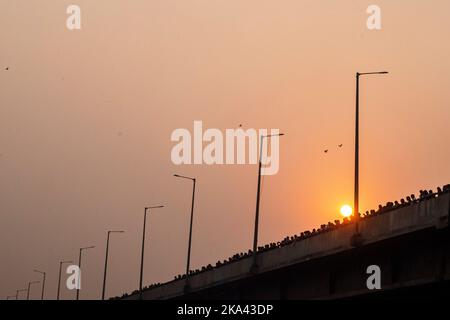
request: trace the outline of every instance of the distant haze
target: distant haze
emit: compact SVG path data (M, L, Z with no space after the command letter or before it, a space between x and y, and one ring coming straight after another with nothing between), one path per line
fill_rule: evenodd
M361 211L376 208L378 204L399 199L422 188L430 189L450 182L450 42L449 0L375 1L382 9L382 30L370 31L366 28L367 8L373 1L174 0L76 0L0 0L0 258L0 293L2 299L27 286L27 282L41 278L31 270L37 268L48 272L46 298L56 298L59 260L77 260L79 247L95 245L95 249L84 252L81 299L100 299L107 229L123 229L127 233L111 235L107 297L138 289L143 214L145 206L162 204L166 207L151 212L148 219L144 284L164 282L185 271L191 192L191 182L172 177L174 173L198 177L192 252L192 269L249 249L252 244L257 176L257 165L175 166L170 159L172 131L182 127L192 131L194 119L203 121L204 128L255 128L278 129L287 134L280 139L280 168L277 175L264 177L261 198L260 243L275 241L341 217L338 209L353 202L355 72L389 70L389 75L364 77L361 82ZM75 2L82 10L82 30L69 31L66 27L66 7ZM73 299L76 294L62 287L61 298ZM34 285L31 297L39 297L39 285Z

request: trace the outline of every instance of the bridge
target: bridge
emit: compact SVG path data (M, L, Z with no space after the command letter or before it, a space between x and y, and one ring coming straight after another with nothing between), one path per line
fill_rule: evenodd
M316 299L435 297L442 297L450 288L450 243L448 222L450 213L450 186L448 185L436 192L421 191L419 199L412 196L400 202L391 203L363 215L357 224L361 240L355 243L356 222L345 219L342 223L338 221L324 225L319 229L303 233L299 236L289 237L279 243L260 247L256 256L256 269L254 257L251 252L239 255L230 261L207 267L192 272L189 276L178 276L175 280L147 288L141 293L137 291L124 295L122 299ZM369 276L367 269L371 264L380 267L381 289L368 289L366 282Z

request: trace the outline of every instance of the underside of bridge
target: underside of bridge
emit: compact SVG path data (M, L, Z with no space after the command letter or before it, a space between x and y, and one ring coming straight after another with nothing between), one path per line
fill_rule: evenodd
M405 298L430 298L443 297L449 292L450 284L449 266L450 262L449 234L448 227L443 229L430 229L389 239L343 252L254 276L250 276L245 279L185 294L177 298L182 299L317 299L361 299L386 298L390 299ZM368 265L376 265L380 267L381 273L381 290L368 290L366 283L369 276L366 272Z

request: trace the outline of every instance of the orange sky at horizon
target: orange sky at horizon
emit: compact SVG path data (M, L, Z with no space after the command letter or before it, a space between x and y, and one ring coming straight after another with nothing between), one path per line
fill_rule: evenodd
M79 246L97 245L87 253L82 298L100 298L106 230L123 228L127 233L112 238L107 296L133 291L138 285L143 207L162 204L166 207L150 216L147 235L145 283L163 282L184 271L187 245L191 183L171 177L175 173L198 177L191 265L194 269L249 249L252 244L257 176L257 165L175 166L170 159L172 131L180 127L192 131L194 120L202 120L205 128L233 129L242 123L245 128L277 128L286 134L280 140L280 170L277 175L264 177L261 201L260 243L275 241L341 218L340 206L353 203L355 72L388 70L390 74L361 78L360 212L377 208L378 204L396 200L424 189L434 189L450 182L450 137L448 131L450 116L450 19L450 2L443 0L375 1L382 9L382 30L372 32L366 28L367 8L374 1L269 1L167 0L163 1L77 0L82 12L82 30L70 32L66 27L66 8L72 1L0 0L2 15L0 22L0 174L1 294L5 297L35 278L34 268L48 270L48 298L55 298L58 262L63 259L76 260ZM72 299L75 293L62 289L62 298Z

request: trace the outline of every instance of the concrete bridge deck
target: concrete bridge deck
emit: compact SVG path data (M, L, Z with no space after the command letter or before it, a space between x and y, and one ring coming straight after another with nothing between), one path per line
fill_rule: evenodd
M350 241L355 232L355 223L349 223L283 246L258 253L257 258L258 270L256 274L250 272L253 260L248 257L193 275L189 277L189 291L185 291L186 279L175 280L154 288L144 290L142 295L143 299L273 299L332 299L359 296L372 293L366 286L367 266L375 264L381 268L382 292L447 282L450 277L449 265L450 261L448 224L450 209L450 193L447 192L378 214L361 219L359 223L359 229L363 239L362 245L355 247ZM139 299L139 294L135 293L122 298L127 299Z

